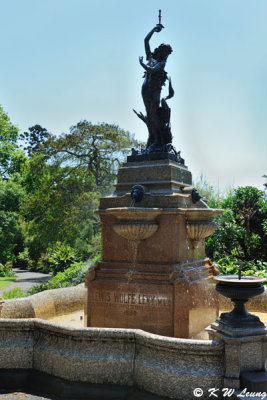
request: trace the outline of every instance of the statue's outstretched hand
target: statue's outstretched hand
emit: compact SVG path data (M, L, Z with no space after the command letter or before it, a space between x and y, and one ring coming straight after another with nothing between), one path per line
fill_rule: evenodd
M143 62L143 56L141 56L140 58L139 56L139 61L142 66Z
M154 29L154 32L160 32L162 30L163 26L164 25L158 24L154 27L153 31Z

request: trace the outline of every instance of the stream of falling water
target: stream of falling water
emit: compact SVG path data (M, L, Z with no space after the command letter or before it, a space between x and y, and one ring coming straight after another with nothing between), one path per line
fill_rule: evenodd
M138 250L138 246L140 242L140 240L132 240L130 241L133 251L133 253L132 266L128 273L126 274L127 278L127 283L131 283L130 282L132 279L134 273L136 269L137 254Z
M134 198L131 200L130 207L134 207L135 203L135 199Z

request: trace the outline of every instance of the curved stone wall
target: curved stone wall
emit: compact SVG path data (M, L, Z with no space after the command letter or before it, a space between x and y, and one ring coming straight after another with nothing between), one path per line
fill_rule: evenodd
M229 367L226 361L233 350L227 351L227 342L223 341L181 339L161 336L133 329L89 328L82 329L61 325L43 319L83 309L85 300L86 290L83 284L75 287L45 291L25 298L3 301L0 305L0 372L4 374L8 371L18 371L18 374L29 371L43 374L62 379L72 384L80 382L87 384L133 386L169 398L188 400L192 400L194 388L200 387L204 392L203 400L209 399L208 389L215 387L221 390L225 385L225 374ZM264 294L252 300L248 306L249 310L266 312L267 294L266 289ZM231 303L221 297L219 306L223 309L231 308ZM232 367L233 361L228 364ZM239 371L236 378L238 382Z
M83 309L86 295L86 290L83 283L78 286L44 291L28 297L16 299L8 300L0 302L0 318L38 318L47 319L56 316L61 315Z
M222 388L224 376L224 345L222 341L201 341L171 338L151 334L138 330L126 329L92 328L75 329L38 319L1 319L0 324L0 369L7 369L34 370L64 379L71 382L83 382L95 384L113 384L134 386L162 396L176 399L193 400L192 390L200 386L207 394L210 387Z

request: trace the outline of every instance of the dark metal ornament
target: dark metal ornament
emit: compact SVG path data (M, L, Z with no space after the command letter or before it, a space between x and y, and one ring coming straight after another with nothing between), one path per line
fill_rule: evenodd
M159 24L161 24L161 9L159 9L159 17L158 15L159 20Z

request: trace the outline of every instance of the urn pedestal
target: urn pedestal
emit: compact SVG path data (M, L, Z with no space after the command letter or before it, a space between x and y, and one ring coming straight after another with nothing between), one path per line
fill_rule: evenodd
M208 208L201 200L194 204L192 200L191 174L186 168L171 160L164 160L126 163L119 171L116 189L113 195L101 199L99 208L96 212L100 215L102 226L102 261L98 262L89 272L86 278L86 283L88 290L86 306L86 326L99 327L130 328L140 329L157 334L185 338L191 337L215 320L218 315L218 296L205 264L205 238L213 232L216 227L212 219L222 211ZM142 200L133 207L129 207L131 201L130 192L132 187L137 184L145 185L145 193Z

